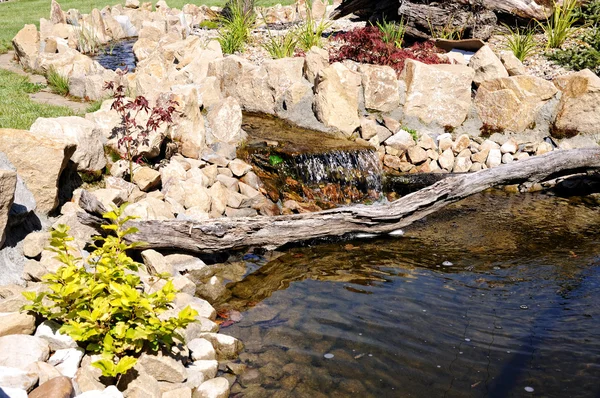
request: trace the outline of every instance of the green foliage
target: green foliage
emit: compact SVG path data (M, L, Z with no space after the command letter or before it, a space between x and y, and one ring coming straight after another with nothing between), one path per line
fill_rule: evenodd
M219 34L218 41L220 42L223 52L227 54L232 54L236 52L243 52L245 45L250 37L250 33L255 24L255 15L251 12L244 12L240 2L236 2L231 7L231 14L230 18L221 17L220 19L221 27L218 33Z
M285 35L273 35L269 29L268 32L268 40L260 45L275 59L290 57L293 56L298 42L298 38L297 33L293 30L288 31Z
M574 12L576 17L578 21L586 25L593 25L597 26L600 25L600 0L589 0L580 7L576 8Z
M406 27L403 19L401 19L399 23L389 22L385 20L382 22L377 21L376 25L382 33L381 37L384 43L389 43L394 44L398 48L402 48L403 39L406 31Z
M12 45L10 41L6 39L0 39L0 55L3 54L7 53L8 51L12 49Z
M98 111L101 107L102 103L104 100L105 99L100 99L90 103L86 109L86 113L92 113Z
M200 21L199 28L203 29L214 30L215 30L219 28L219 23L211 20L205 20L201 22Z
M137 232L136 228L127 228L125 224L134 217L123 216L125 205L106 213L103 217L112 223L101 227L113 234L106 237L96 237L96 242L101 244L85 260L75 257L69 243L74 239L68 234L69 228L60 224L53 233L50 245L62 265L56 272L43 276L43 282L49 289L43 293L25 292L24 296L33 303L22 308L62 324L60 331L72 337L91 354L102 354L102 359L93 363L106 377L125 373L137 363L136 355L145 350L156 351L160 348L173 346L175 339L184 340L175 332L179 328L183 328L196 320L197 312L188 306L175 317L166 320L158 317L170 308L177 292L170 279L163 288L152 294L145 293L137 271L143 265L136 262L127 255L127 250L140 246L140 243L127 244L124 239L127 235Z
M506 25L505 26L509 31L507 44L507 48L522 62L535 51L536 45L534 38L535 33L533 29L516 27L514 30L510 26Z
M538 22L544 31L547 39L547 48L559 48L563 45L565 41L573 35L575 31L574 25L579 20L576 11L578 0L565 0L560 4L554 2L554 11L551 17L544 23Z
M557 50L548 54L548 57L560 64L578 71L588 68L598 75L600 75L600 26L595 26L589 31L585 33L581 36L581 44L577 46L563 50Z
M269 162L272 166L276 166L282 163L283 163L283 159L281 156L277 155L270 155L269 160Z
M331 22L326 20L325 15L317 22L312 15L312 5L310 1L306 1L306 21L300 26L296 32L299 47L304 51L308 51L313 47L323 48L323 33L331 26ZM328 2L325 3L326 7Z
M46 76L48 84L51 87L52 91L60 95L66 96L69 92L69 83L68 78L58 73L54 67L50 67L47 72Z
M29 94L39 91L43 86L31 83L27 78L6 70L0 68L0 128L11 128L28 130L33 122L39 117L44 117L48 118L74 115L74 112L68 108L34 102L30 99Z
M414 129L413 129L406 127L402 127L403 130L409 133L415 142L419 141L418 140L418 132Z

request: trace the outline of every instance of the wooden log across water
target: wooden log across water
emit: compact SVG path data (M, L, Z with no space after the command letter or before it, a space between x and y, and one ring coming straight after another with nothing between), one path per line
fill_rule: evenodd
M140 231L129 237L130 241L148 242L146 248L161 249L175 249L195 253L213 253L249 247L262 247L275 248L288 243L318 238L341 236L350 233L388 233L406 226L450 204L494 186L528 182L538 182L583 172L600 170L600 149L594 148L561 150L481 171L449 177L430 186L403 197L387 205L360 205L304 214L269 217L237 218L222 218L196 222L172 220L166 221L131 221ZM78 212L78 219L86 225L98 227L103 220L97 216L103 208L90 193L84 192L79 205L87 212Z

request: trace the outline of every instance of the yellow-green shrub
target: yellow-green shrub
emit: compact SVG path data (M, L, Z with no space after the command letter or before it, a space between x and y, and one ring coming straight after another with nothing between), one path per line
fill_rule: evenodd
M74 240L68 233L69 227L62 225L52 232L51 248L56 254L56 258L63 264L56 272L45 275L42 282L48 286L48 291L37 294L33 292L25 292L24 296L33 303L25 306L24 310L32 311L61 324L60 332L70 335L90 354L102 354L102 359L93 363L106 377L125 373L136 364L138 355L144 350L156 351L162 347L170 347L177 340L184 341L175 331L194 322L197 312L188 306L173 318L162 320L159 315L169 309L177 291L169 279L163 288L152 294L146 293L137 272L142 265L128 256L127 250L140 246L140 243L127 244L123 237L138 231L134 228L126 228L124 224L133 218L123 216L124 205L103 215L113 223L102 227L114 234L104 237L96 237L97 245L89 257L84 260L73 256L68 243Z

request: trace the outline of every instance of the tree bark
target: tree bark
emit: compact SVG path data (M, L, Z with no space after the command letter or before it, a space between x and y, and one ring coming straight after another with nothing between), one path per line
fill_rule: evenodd
M388 205L355 206L339 208L319 212L286 216L246 218L223 218L197 222L185 221L133 221L139 232L127 238L131 241L148 242L146 248L161 249L175 249L198 253L213 253L253 246L275 248L288 243L332 236L340 236L352 233L388 233L406 226L450 204L494 186L527 182L539 182L567 175L600 169L600 149L587 148L572 150L562 150L482 171L452 176L397 200ZM91 194L84 192L79 204L85 211L78 214L80 222L97 227L104 221L97 216L102 209L98 202L90 198Z

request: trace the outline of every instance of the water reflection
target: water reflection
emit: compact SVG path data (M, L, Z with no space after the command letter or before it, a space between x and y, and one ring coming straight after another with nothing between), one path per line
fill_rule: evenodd
M409 228L404 238L348 241L290 250L228 287L232 295L226 305L244 311L244 319L225 331L242 339L247 347L240 360L259 371L251 377L241 375L231 391L240 396L330 397L479 396L501 397L531 395L524 388L533 388L533 395L583 397L600 395L600 328L600 301L597 296L600 286L598 209L547 195L509 195L492 191L463 201Z

